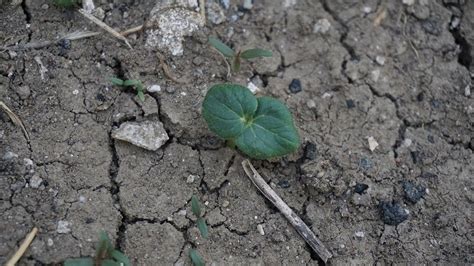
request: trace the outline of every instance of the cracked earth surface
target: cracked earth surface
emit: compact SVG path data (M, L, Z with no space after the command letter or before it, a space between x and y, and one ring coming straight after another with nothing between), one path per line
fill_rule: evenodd
M136 265L189 265L188 248L196 247L208 263L249 265L260 264L277 265L320 264L317 257L273 206L258 193L241 169L242 154L229 148L208 130L200 114L201 103L208 87L226 80L226 67L219 56L206 45L207 35L216 35L236 47L260 47L274 50L274 57L243 65L242 72L228 81L246 84L250 78L263 92L287 103L294 115L302 140L301 148L295 154L273 161L253 161L256 167L278 193L311 227L333 253L331 264L419 263L474 264L473 250L474 102L466 91L472 83L474 31L474 1L418 0L410 7L398 1L367 0L275 1L255 1L252 10L243 12L237 21L207 26L185 40L183 57L166 56L174 74L188 81L183 85L165 79L154 52L144 48L145 38L141 33L128 37L135 50L130 50L107 35L71 42L71 48L56 46L11 54L0 50L0 98L23 119L32 139L29 144L4 113L0 114L0 263L4 264L33 226L39 227L39 233L21 261L21 265L58 264L67 258L92 255L98 231L105 230ZM0 38L2 45L52 39L71 31L96 28L74 12L58 10L48 2L26 0L16 5L4 0L0 10ZM162 121L171 139L155 153L111 138L111 131L125 121ZM101 1L106 23L115 28L126 29L140 24L154 4L150 1ZM163 91L145 95L156 110L150 114L140 104L133 92L110 86L111 76L139 79L147 86L159 84ZM198 195L205 204L205 217L209 225L210 239L200 239L189 204L192 194ZM389 224L381 206L392 201L409 213L408 218L397 225ZM421 199L413 200L406 192L407 183L422 187L425 193ZM302 91L293 95L287 88L293 79L301 80ZM367 139L371 135L380 145L371 152ZM238 14L236 1L232 1L227 17ZM322 21L331 25L327 31L314 30ZM41 74L38 58L48 71ZM256 225L262 225L265 235L260 234Z

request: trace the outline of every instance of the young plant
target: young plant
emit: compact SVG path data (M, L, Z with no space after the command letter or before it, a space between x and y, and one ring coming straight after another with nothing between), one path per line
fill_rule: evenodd
M207 238L208 236L208 232L207 225L204 218L203 219L199 201L195 195L193 195L191 199L191 209L194 215L198 218L196 222L198 228L203 238ZM198 251L194 249L190 249L189 252L189 256L194 266L204 266L205 264L204 260L202 258L198 252Z
M251 158L260 159L265 159L282 156L295 151L299 146L300 141L297 130L294 125L291 113L285 105L276 99L269 97L256 97L245 87L234 84L218 84L210 88L206 95L203 103L202 114L208 125L209 129L222 138L228 141L232 146L235 145L243 152Z
M144 97L144 87L140 80L124 80L117 78L110 78L111 82L115 85L125 87L133 87L136 91L138 97L142 102L145 100Z
M118 250L115 249L106 233L102 231L99 236L99 241L97 246L96 251L95 257L91 258L91 257L68 259L64 262L64 266L131 266L129 258L124 254Z
M255 58L266 57L271 57L273 52L266 50L257 48L253 49L249 49L244 51L240 51L240 50L236 52L231 48L218 39L213 37L209 37L209 43L215 48L228 60L229 60L232 67L233 72L239 72L241 64L241 59L246 59L246 60Z

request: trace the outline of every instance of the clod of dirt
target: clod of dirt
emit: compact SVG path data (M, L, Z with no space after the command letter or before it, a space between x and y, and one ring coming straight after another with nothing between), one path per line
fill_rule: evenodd
M207 17L207 19L216 25L220 24L226 21L226 17L224 11L218 3L214 2L210 2L208 1L206 5Z
M380 207L381 208L382 220L385 224L390 225L397 225L404 221L408 218L408 211L400 206L400 204L396 202L381 202Z
M357 183L354 188L354 192L359 194L363 194L367 190L369 186L366 184L361 183Z
M417 185L410 181L404 181L402 185L403 187L405 199L413 203L417 203L426 193L426 189L425 187L421 185Z
M290 84L289 87L290 92L293 93L297 93L301 91L302 91L302 87L301 82L299 79L293 79Z
M168 50L172 55L179 56L183 54L183 47L182 43L185 36L191 36L193 32L203 26L203 20L198 13L186 9L180 8L168 9L163 11L164 7L160 2L151 10L149 24L157 27L151 27L145 32L147 33L146 46L152 48L157 48L160 50Z
M311 160L312 160L316 159L317 155L317 147L314 143L308 142L305 147L304 151L304 155L306 159Z
M153 114L157 114L158 112L158 105L155 99L152 97L148 95L145 95L144 101L141 101L138 96L135 97L135 101L140 105L144 113L145 118L146 117Z
M164 128L162 123L158 121L145 121L140 123L134 122L126 122L121 125L118 129L113 130L112 135L113 138L128 142L137 146L148 150L155 151L163 145L169 138Z
M319 20L315 23L313 30L313 33L324 33L328 32L331 26L331 25L328 19L324 18Z

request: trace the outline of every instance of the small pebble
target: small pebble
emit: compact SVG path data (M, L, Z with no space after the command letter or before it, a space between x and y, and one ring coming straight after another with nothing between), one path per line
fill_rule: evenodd
M351 109L355 107L355 104L353 100L352 99L348 99L347 101L346 99L346 104L347 108Z
M247 88L254 94L255 94L261 91L253 82L249 82L247 85Z
M373 164L370 159L366 158L362 158L359 163L359 165L362 169L366 171L370 169L371 167L372 169Z
M167 92L171 94L175 92L176 90L176 88L172 87L168 87L166 88L166 92Z
M311 109L316 107L316 105L315 101L311 99L312 100L308 100L306 104L307 104L307 107Z
M355 236L359 238L361 238L365 237L365 233L362 231L357 231L356 233L355 231Z
M71 224L67 221L61 220L57 222L57 233L61 234L65 234L71 232L70 225Z
M30 179L29 183L32 188L39 188L39 187L43 181L43 179L36 174L34 175L30 178Z
M470 85L467 85L464 90L464 94L467 98L468 97L471 95L471 90Z
M365 8L364 6L362 10L363 12L363 13L367 14L371 12L372 12L372 8L369 6L365 6Z
M404 221L408 218L408 211L400 206L400 204L395 202L381 202L380 206L382 215L382 220L385 224L390 225L397 225Z
M265 234L263 227L263 225L262 224L258 224L257 227L258 233L259 231L260 235L264 236Z
M289 87L290 92L293 93L297 93L301 91L302 91L302 87L301 82L299 79L293 79L290 84Z
M368 143L370 151L374 151L379 145L378 143L373 136L370 136L368 139Z
M248 10L252 9L253 5L252 0L244 0L243 7L244 9Z
M404 192L404 195L405 199L406 199L412 203L417 203L426 193L426 189L425 187L421 185L417 185L410 181L404 181L402 184Z
M54 245L54 241L50 238L48 238L47 241L47 245L51 247L52 246Z
M416 0L402 0L402 3L406 5L410 6L414 5L415 1Z
M315 24L313 28L313 33L324 33L328 32L331 26L330 22L325 18L321 19L319 19Z
M194 182L197 177L196 175L189 175L186 181L188 184L189 182L189 184Z
M222 204L222 207L226 208L227 207L230 205L230 202L226 200L224 200Z
M44 10L46 10L50 7L49 6L48 4L44 4L40 7Z
M354 192L360 194L366 193L364 192L370 187L366 184L361 183L357 183L354 188Z
M153 85L147 88L147 91L151 93L155 93L156 91L156 93L161 92L161 86L159 85L155 85L157 84Z
M278 186L285 189L285 188L289 188L291 186L289 182L286 180L282 180L278 182Z
M27 86L21 86L17 88L16 92L22 101L28 98L31 94L30 88Z
M9 151L5 153L3 157L3 160L10 160L16 158L18 158L18 155L17 154L10 151Z
M379 64L381 66L383 66L385 63L385 57L381 56L376 56L376 59L375 59L378 65Z
M312 160L316 159L317 155L317 148L316 144L309 142L308 142L305 147L304 151L304 155L306 159L311 160Z

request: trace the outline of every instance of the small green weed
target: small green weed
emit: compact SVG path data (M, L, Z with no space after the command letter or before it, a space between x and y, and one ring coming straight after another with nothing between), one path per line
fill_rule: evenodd
M140 80L124 80L117 78L111 78L110 81L115 85L125 87L133 87L136 91L138 97L142 102L145 100L144 95L144 87Z
M91 257L78 258L68 259L64 262L64 266L131 266L129 258L124 254L118 250L114 248L107 234L102 231L99 236L99 241L97 246L96 251L95 257L91 258Z
M203 102L202 114L208 125L209 129L222 138L237 146L240 150L252 158L259 159L265 159L277 157L285 155L294 151L299 147L300 140L290 112L286 106L281 102L271 97L255 97L247 88L240 85L232 84L219 84L212 87L207 93Z
M193 195L191 199L191 209L193 213L197 218L196 224L203 238L207 238L208 236L208 230L207 225L205 219L201 216L203 215L201 209L199 201L195 195ZM205 264L204 260L203 260L198 251L194 249L190 249L189 252L189 256L194 266L204 266Z
M272 51L257 48L253 49L249 49L244 51L240 51L240 50L236 52L231 48L218 39L213 37L209 37L209 41L210 45L217 49L227 60L229 60L232 67L233 72L239 72L241 64L241 59L246 59L246 60L255 58L266 57L272 57Z

